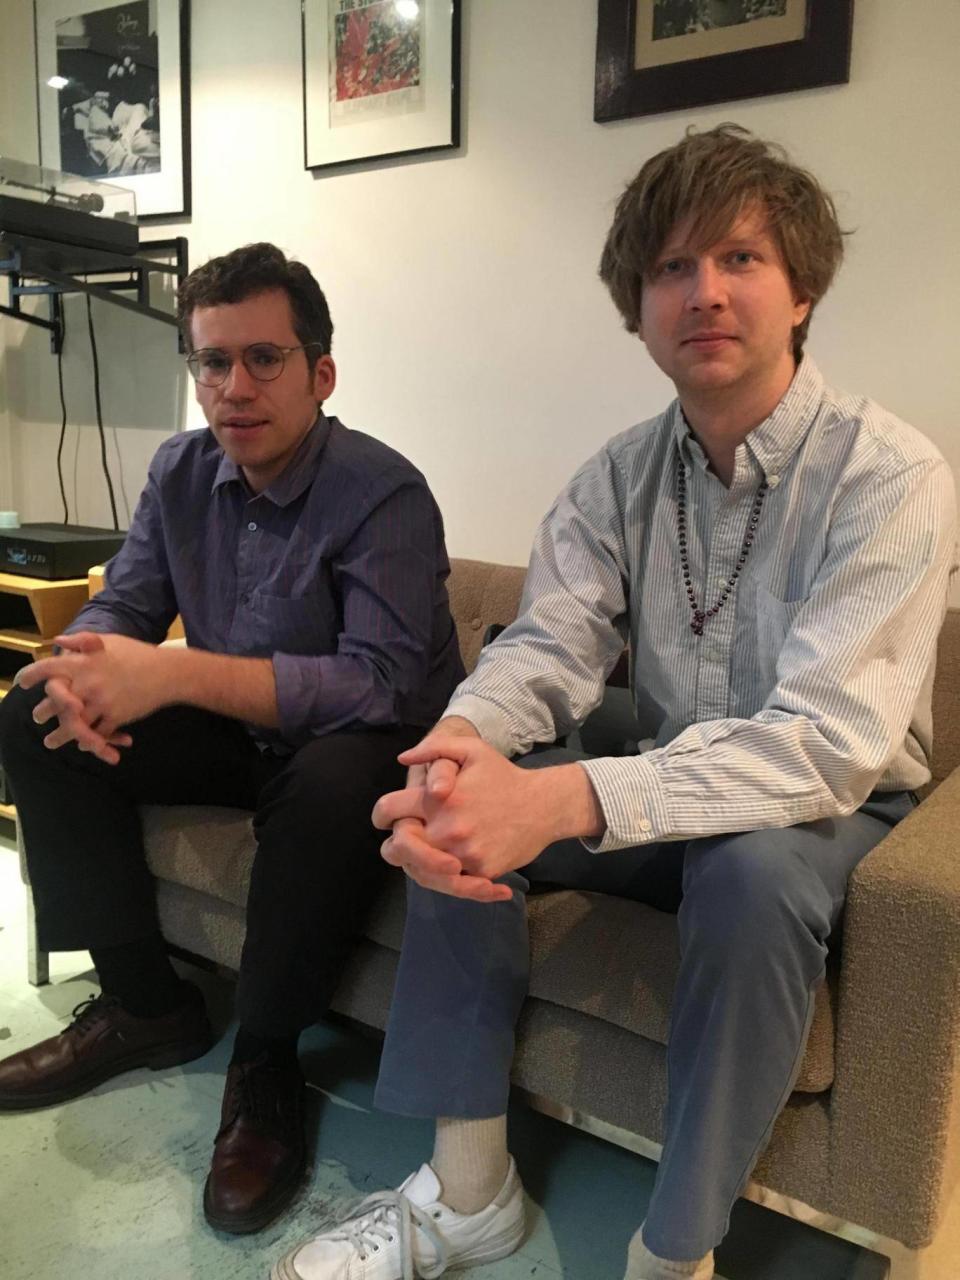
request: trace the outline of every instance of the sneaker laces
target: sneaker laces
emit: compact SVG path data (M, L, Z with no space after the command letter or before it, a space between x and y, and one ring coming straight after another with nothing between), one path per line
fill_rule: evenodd
M435 1280L446 1271L449 1250L447 1243L436 1224L433 1216L416 1205L398 1189L375 1193L346 1208L338 1220L338 1226L326 1235L327 1239L348 1241L365 1261L368 1251L379 1251L382 1241L390 1242L398 1235L403 1280L415 1280L416 1275L425 1280ZM415 1263L413 1252L414 1233L418 1228L427 1238L438 1256L433 1264Z

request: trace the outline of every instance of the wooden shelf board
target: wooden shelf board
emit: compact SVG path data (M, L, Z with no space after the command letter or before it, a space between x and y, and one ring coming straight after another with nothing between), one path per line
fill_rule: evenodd
M45 650L49 652L52 648L52 639L44 639L36 632L23 629L0 630L0 649L6 649L30 654L32 655Z
M53 592L67 588L73 588L82 587L86 592L87 586L87 578L51 580L8 574L0 572L0 592L18 595L24 595Z

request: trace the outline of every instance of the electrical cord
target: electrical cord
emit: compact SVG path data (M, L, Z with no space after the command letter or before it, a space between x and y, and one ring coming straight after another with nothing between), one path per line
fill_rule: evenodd
M119 532L119 524L115 496L107 459L106 440L102 412L98 354L93 324L91 298L87 293L86 300L88 327L93 358L95 399L98 429L100 438L102 467L108 490L114 530Z
M63 525L69 524L69 512L64 480L62 462L62 456L65 440L67 421L67 413L64 390L63 369L63 350L65 343L65 308L60 307L60 342L57 354L58 362L58 381L62 418L57 451L57 470L60 493L63 507Z

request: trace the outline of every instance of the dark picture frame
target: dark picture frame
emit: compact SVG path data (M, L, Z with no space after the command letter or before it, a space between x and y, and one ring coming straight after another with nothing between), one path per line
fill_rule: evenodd
M78 173L90 181L100 180L134 191L138 218L141 224L186 219L191 215L190 64L190 0L34 0L40 162L46 168Z
M833 84L848 83L853 19L853 0L801 0L806 8L800 19L800 36L712 54L701 34L681 34L664 40L653 25L640 34L651 37L645 50L652 65L639 65L638 21L655 24L651 18L656 0L598 0L598 20L594 120L606 122ZM742 20L742 38L766 39L760 22ZM727 46L736 46L739 29L727 26L724 39ZM799 0L790 0L780 7L795 14ZM658 46L663 46L663 62L657 66ZM689 41L689 52L682 47Z
M460 143L460 78L461 0L313 0L302 0L302 46L304 165L307 170L353 168L361 164L457 148Z

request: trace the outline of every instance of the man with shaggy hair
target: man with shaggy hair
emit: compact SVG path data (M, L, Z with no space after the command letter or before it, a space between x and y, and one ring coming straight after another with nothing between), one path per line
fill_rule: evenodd
M647 162L621 198L602 256L601 275L625 321L678 391L664 413L617 436L580 468L539 527L518 618L487 649L431 734L400 759L410 767L406 788L378 801L374 821L388 831L383 857L409 874L408 923L376 1099L385 1110L437 1119L434 1156L396 1192L374 1198L341 1227L305 1243L276 1265L275 1280L397 1279L505 1257L523 1237L523 1192L505 1137L514 1026L527 989L529 959L523 897L532 884L561 885L628 896L678 914L681 962L671 1010L663 1154L645 1220L628 1245L627 1280L709 1279L715 1246L795 1081L851 870L914 805L913 792L930 778L932 672L955 546L954 488L949 467L927 439L873 402L830 390L803 347L809 320L840 262L842 240L831 200L815 180L774 147L729 124L687 137ZM594 758L558 748L516 758L575 729L595 706L627 642L636 701L659 710L654 748L625 758Z
M444 585L448 570L441 517L423 476L399 454L322 411L336 381L328 303L309 269L268 244L254 244L208 262L183 281L177 300L190 371L210 430L178 434L160 446L122 549L106 568L105 589L82 609L52 657L34 664L0 706L0 750L17 805L37 908L40 947L49 950L89 949L102 987L60 1035L0 1061L0 1111L60 1104L133 1067L169 1067L205 1054L213 1039L200 992L172 969L158 922L153 882L145 862L138 809L141 803L221 805L255 810L256 857L253 864L237 996L239 1025L203 1205L209 1223L230 1233L256 1231L283 1210L298 1188L306 1163L298 1034L326 1010L362 918L386 871L368 815L377 795L403 778L395 757L433 723L463 672ZM179 612L189 647L159 646Z

